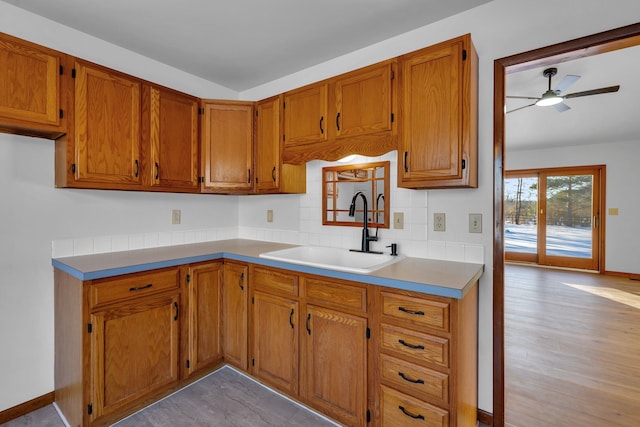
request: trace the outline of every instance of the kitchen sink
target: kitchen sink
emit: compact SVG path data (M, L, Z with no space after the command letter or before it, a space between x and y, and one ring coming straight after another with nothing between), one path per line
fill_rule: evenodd
M317 246L301 246L285 249L262 253L259 256L266 259L320 268L356 273L366 274L399 261L405 257L401 255L393 256L386 254L381 254L356 252L346 249Z

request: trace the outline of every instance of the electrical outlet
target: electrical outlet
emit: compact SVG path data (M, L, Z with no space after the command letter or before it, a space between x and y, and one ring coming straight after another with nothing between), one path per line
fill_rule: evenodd
M393 215L393 221L394 229L403 229L404 227L404 213L402 212L394 212Z
M444 232L446 229L446 218L445 213L434 213L434 220L433 227L434 231L439 231Z
M482 214L474 213L470 213L469 216L469 233L482 233Z
M267 210L267 222L271 223L272 221L273 223L273 210Z
M171 224L180 224L181 222L181 211L179 210L172 210L171 215Z

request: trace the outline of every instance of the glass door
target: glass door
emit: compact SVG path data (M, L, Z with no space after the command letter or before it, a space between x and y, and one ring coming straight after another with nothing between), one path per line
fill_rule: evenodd
M505 259L510 260L533 262L544 265L595 270L599 269L601 230L600 222L601 192L600 182L604 166L546 169L530 171L507 172L505 180Z

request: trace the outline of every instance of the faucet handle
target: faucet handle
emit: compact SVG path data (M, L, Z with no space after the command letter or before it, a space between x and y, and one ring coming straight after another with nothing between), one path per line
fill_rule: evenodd
M391 256L398 256L397 249L397 243L392 243L392 244L385 247L391 248Z

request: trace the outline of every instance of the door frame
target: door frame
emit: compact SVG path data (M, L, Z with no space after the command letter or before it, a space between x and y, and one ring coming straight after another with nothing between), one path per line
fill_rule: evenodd
M503 427L505 422L504 387L504 225L503 220L505 129L505 103L506 99L505 82L506 74L559 63L640 44L640 23L630 25L502 58L494 61L494 199L493 260L493 411L493 426Z

